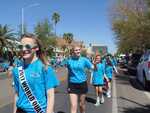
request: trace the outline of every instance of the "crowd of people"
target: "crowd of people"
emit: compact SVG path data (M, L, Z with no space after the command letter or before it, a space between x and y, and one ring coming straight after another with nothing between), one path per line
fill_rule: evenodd
M54 68L50 65L50 61L47 60L44 50L40 41L35 35L31 34L22 35L20 42L22 43L18 47L20 51L19 56L15 58L12 68L8 70L8 75L13 77L13 86L15 93L14 98L15 96L14 109L13 113L54 113L54 109L55 95L54 91L56 87L59 87L60 82L57 77ZM88 91L88 86L87 82L88 78L85 69L91 70L91 82L95 89L96 101L95 106L99 106L99 105L104 103L104 99L103 95L105 94L109 99L111 96L111 86L113 71L117 73L117 63L115 58L110 56L110 55L103 57L99 54L97 54L92 58L85 57L81 56L81 50L80 46L74 46L71 52L69 57L64 60L57 59L59 60L56 62L68 69L68 85L67 90L69 95L70 103L70 113L77 113L78 105L79 104L80 113L85 113L86 106L85 102L86 95Z

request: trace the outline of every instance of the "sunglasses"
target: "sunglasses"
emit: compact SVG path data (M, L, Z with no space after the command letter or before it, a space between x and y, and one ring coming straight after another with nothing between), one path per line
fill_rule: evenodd
M74 51L80 51L80 49L74 49Z
M20 50L24 50L22 49L25 48L29 50L36 48L37 48L37 45L34 45L27 44L23 45L18 45L18 47Z

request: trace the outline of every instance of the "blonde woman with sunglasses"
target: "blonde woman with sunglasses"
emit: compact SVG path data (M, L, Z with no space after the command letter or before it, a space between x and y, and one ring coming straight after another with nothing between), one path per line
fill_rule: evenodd
M13 78L14 82L14 86L17 99L16 100L15 98L16 102L14 106L14 113L53 113L54 101L54 88L59 85L59 82L57 78L56 77L55 73L51 67L47 65L49 64L48 63L44 55L41 42L37 39L35 35L31 34L26 34L21 37L21 45L18 46L22 55L23 59L24 59L23 64L22 66L14 68L12 71Z

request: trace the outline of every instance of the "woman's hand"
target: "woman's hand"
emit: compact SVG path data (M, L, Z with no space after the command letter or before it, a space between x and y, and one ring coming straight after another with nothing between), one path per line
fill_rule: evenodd
M106 82L110 82L109 81L108 77L104 74L104 79L105 77Z

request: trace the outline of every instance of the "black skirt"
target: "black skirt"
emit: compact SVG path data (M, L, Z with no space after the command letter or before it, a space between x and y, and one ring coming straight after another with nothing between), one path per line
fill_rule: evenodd
M88 90L87 82L83 82L81 83L69 83L68 86L68 93L79 94L85 94L89 91Z

